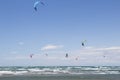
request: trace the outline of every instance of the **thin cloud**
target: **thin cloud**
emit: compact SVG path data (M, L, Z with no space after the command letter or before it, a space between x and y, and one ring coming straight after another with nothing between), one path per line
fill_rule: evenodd
M52 50L59 49L63 47L62 45L47 45L43 47L40 49L44 51L45 50Z
M19 45L24 45L24 42L18 42Z
M94 58L98 58L105 57L105 56L109 58L115 59L116 57L120 56L120 47L118 46L119 47L115 46L116 47L112 46L114 47L94 47L86 48L79 50L78 50L71 52L75 54L72 55L75 56L76 55L77 57L77 55L83 57L85 57L89 59Z
M11 54L3 55L1 61L1 63L4 59L5 62L8 61L14 62L16 64L20 62L24 64L24 63L28 63L29 65L29 61L34 64L35 63L39 65L39 64L43 63L45 66L47 64L51 65L55 65L59 63L63 65L69 64L70 65L120 65L120 49L119 45L118 47L116 46L112 46L114 47L86 47L79 50L75 50L70 52L69 54L68 52L69 56L68 58L65 57L65 53L67 52L59 52L58 50L59 54L53 53L55 54L49 54L49 53L48 51L48 56L45 56L45 54L35 54L33 58L31 59L29 56L29 54ZM44 49L42 50L47 50L56 49L63 48L58 46L61 46L59 45L52 45L53 46L57 46L53 48L48 47L47 46L51 46L51 45L47 45L43 47ZM77 60L75 59L78 58ZM44 48L46 47L48 48Z
M15 51L12 51L11 54L17 54L19 52Z

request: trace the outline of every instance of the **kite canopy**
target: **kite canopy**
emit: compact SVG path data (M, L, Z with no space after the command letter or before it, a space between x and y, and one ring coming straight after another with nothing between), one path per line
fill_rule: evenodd
M68 58L68 54L66 53L65 57Z
M86 40L83 40L81 44L83 46L85 46Z
M30 54L30 58L32 58L34 54Z
M34 6L34 10L37 11L37 8L38 4L46 5L41 1L39 0L35 2L33 8Z

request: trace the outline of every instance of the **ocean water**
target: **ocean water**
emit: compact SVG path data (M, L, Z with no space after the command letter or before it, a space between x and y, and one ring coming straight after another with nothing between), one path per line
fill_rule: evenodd
M16 66L12 67L0 67L0 80L120 80L120 66L34 66L30 67L32 66L25 67L19 66Z

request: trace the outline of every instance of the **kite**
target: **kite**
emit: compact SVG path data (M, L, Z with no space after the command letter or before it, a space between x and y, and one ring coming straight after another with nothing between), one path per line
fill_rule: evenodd
M86 46L85 45L86 40L83 40L81 44L82 46Z
M30 58L32 58L34 54L30 54Z
M66 53L65 57L68 58L68 54Z
M77 60L79 59L79 56L78 56L74 59Z
M46 5L41 1L39 0L35 2L34 5L34 10L37 11L37 8L38 4Z

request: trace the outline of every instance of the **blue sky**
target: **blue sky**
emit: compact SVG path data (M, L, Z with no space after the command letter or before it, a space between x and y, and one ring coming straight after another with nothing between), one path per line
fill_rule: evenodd
M24 66L31 65L79 65L120 65L120 36L119 38L120 32L120 1L118 0L42 0L45 4L45 6L44 6L40 4L38 6L38 12L34 11L33 6L35 0L0 0L0 56L0 65L3 66L8 65L12 66L17 65L26 65ZM83 40L87 40L85 47L81 47L81 41ZM64 57L67 52L71 56L67 59ZM31 60L29 57L30 54L34 54L33 58ZM102 55L106 55L108 57L103 58ZM77 57L79 58L76 62L75 58ZM45 55L47 52L48 56L46 57ZM99 63L97 62L95 61L99 61Z

